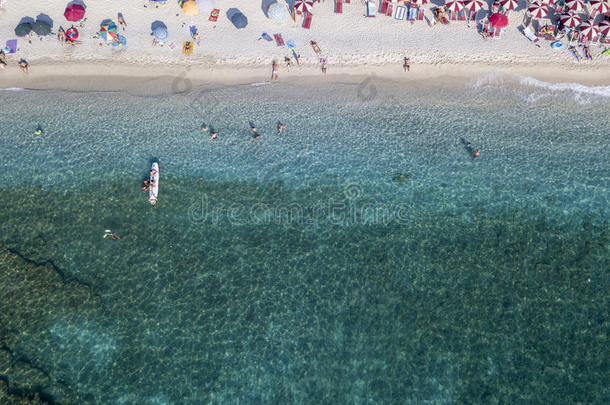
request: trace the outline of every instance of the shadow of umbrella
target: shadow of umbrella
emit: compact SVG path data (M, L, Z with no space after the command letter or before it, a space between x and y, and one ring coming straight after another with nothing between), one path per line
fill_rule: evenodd
M72 5L80 5L84 8L86 9L87 6L86 5L83 0L72 0L74 1L70 1L66 6L66 8Z
M240 29L246 27L248 22L246 17L241 11L236 8L232 8L228 10L226 14L228 18L233 24L236 28Z
M268 18L268 9L270 5L277 2L276 0L262 0L261 5L261 10L262 10L264 15Z
M46 23L52 28L53 26L53 21L48 15L40 13L36 18L37 21L42 21Z

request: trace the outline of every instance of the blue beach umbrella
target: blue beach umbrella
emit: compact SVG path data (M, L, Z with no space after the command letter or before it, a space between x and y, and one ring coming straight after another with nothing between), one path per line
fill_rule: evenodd
M167 27L162 21L156 20L151 24L151 28L154 38L158 41L163 42L167 40L169 36L168 32Z

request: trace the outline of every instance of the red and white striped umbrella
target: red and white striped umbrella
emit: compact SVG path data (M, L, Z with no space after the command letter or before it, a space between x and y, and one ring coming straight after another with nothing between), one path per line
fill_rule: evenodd
M573 13L569 12L570 13L563 14L561 17L561 21L563 25L569 28L574 28L581 24L581 19L578 14Z
M538 2L534 2L529 6L527 10L534 18L539 19L543 18L547 15L548 11L548 7L545 5Z
M297 12L302 13L306 12L310 12L313 6L313 0L295 0L294 7Z
M575 12L581 11L584 10L584 5L582 0L567 0L565 4L569 9Z
M596 37L599 36L599 31L596 25L594 24L594 20L590 19L588 20L583 22L580 26L579 30L582 36L587 39L591 39Z
M598 26L599 31L602 35L609 36L610 36L610 21L608 20L604 20L600 22Z
M428 0L411 0L410 3L414 5L419 6L424 5L428 3Z
M464 3L460 0L451 0L447 2L446 1L445 7L450 11L454 12L458 12L464 9Z
M519 4L519 1L517 0L501 0L500 3L501 7L502 5L503 10L508 11L515 10Z
M551 6L555 4L555 0L537 0L536 2L547 5L547 6Z
M471 12L475 12L475 13L479 10L483 8L488 4L482 1L484 0L467 0L465 1L464 2L464 7Z
M589 4L590 4L591 8L599 13L606 13L610 11L610 4L608 0L591 0Z

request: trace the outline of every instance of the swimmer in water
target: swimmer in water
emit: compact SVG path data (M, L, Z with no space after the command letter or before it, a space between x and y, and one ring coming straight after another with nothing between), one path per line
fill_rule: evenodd
M217 138L217 134L218 136L217 132L214 131L213 130L209 139L212 140L218 139Z
M35 131L36 136L37 135L41 135L43 132L43 131L40 125L38 125Z
M473 159L479 157L480 155L480 149L478 149L474 151L473 155Z
M285 125L280 122L278 124L278 135L281 135L283 131L286 128Z
M119 235L116 233L110 230L105 230L105 233L103 237L106 238L108 236L115 240L120 239Z
M252 133L252 138L254 139L258 139L260 136L256 127L254 126L251 127Z
M208 125L204 124L203 124L201 128L201 131L204 132L208 132L209 130L209 129Z

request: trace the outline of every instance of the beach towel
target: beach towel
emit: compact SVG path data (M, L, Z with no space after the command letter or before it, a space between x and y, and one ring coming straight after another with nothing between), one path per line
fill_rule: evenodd
M416 7L411 6L409 9L408 16L408 20L412 22L416 20L418 8Z
M16 53L17 49L17 39L10 39L12 40L7 40L6 43L5 53L11 54L12 53Z
M296 48L296 45L294 41L292 40L288 40L287 42L286 40L286 45L290 48Z
M306 29L310 29L312 20L312 14L308 12L306 12L302 27Z
M395 15L395 19L402 20L404 17L406 12L406 8L403 6L399 6L396 8Z
M572 54L577 61L580 61L581 59L581 57L578 51L574 46L570 46L569 49Z
M422 21L424 20L424 16L425 10L424 8L420 8L418 11L417 21Z
M184 41L186 42L183 42L183 46L182 53L185 55L191 55L193 51L193 42L188 41Z
M277 46L283 46L285 45L284 41L282 37L282 34L276 34L272 35L274 36Z
M170 41L168 44L168 46L169 46L171 50L175 50L177 46L176 45L175 43Z
M273 41L273 38L268 34L264 32L263 31L261 38L262 38L268 41Z
M343 1L341 0L335 0L335 13L342 13L343 9Z
M211 12L209 19L209 21L211 21L216 22L218 18L220 11L219 9L213 9Z
M367 4L367 17L375 17L376 15L376 5L374 1L368 1Z

